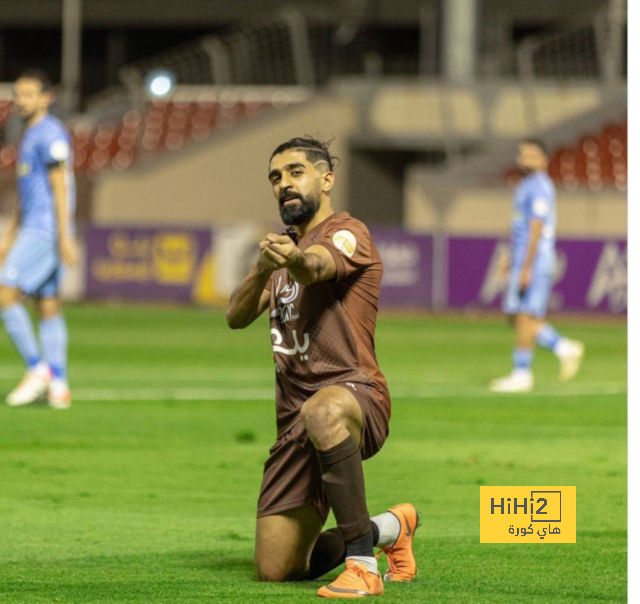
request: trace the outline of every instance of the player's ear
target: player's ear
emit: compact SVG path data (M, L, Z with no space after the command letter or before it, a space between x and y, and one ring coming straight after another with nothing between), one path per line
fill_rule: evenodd
M333 172L329 171L322 174L322 191L327 194L333 187L335 181L335 177Z

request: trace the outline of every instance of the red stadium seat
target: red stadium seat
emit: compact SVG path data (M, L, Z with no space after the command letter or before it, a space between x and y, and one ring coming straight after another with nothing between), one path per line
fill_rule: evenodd
M589 133L579 139L574 147L558 149L551 156L548 170L552 179L568 190L575 190L581 187L586 187L592 190L599 190L605 187L613 186L620 190L626 190L627 182L627 126L626 121L614 124L608 124L598 133ZM505 179L511 182L510 171L505 174Z

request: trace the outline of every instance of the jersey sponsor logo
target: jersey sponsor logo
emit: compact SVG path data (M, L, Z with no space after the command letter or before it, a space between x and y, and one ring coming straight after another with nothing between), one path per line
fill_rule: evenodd
M280 277L277 284L275 293L277 309L271 313L272 318L279 316L282 323L298 319L300 314L296 311L294 303L299 294L300 288L299 284L295 282L288 282Z
M67 142L63 140L56 140L51 143L49 148L49 152L51 156L54 160L62 162L69 158L70 151L69 146Z
M357 242L355 235L350 230L340 230L334 234L332 240L335 247L349 258L353 256L356 250Z
M292 333L294 344L293 348L288 348L282 345L283 343L283 334L277 329L273 328L271 329L272 341L272 348L275 353L281 353L290 356L300 355L299 357L301 361L306 361L309 359L309 355L305 354L308 350L310 345L310 340L308 332L303 334L303 342L300 344L296 330L293 330Z
M606 300L609 310L613 312L621 312L627 308L627 253L619 248L615 242L609 242L604 245L586 297L587 307L596 308Z

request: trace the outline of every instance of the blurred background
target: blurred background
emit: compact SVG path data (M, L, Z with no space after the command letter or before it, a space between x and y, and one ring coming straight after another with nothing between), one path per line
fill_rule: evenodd
M558 188L559 257L551 311L626 314L627 56L626 6L624 0L340 0L284 2L280 0L26 0L0 3L0 212L3 216L16 203L15 152L22 126L11 110L12 81L27 67L45 68L60 86L53 112L64 119L73 135L78 195L78 221L84 261L66 277L65 298L76 300L166 301L221 305L255 258L257 243L266 231L279 229L278 211L266 177L269 154L282 140L307 134L333 140L331 151L341 159L333 203L371 226L386 267L382 301L385 306L436 310L498 310L504 285L498 278L498 259L507 245L517 140L527 135L541 138L551 149L550 172Z

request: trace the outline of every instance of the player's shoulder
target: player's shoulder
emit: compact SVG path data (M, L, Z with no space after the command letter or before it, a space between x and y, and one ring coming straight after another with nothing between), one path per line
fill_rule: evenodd
M335 232L339 230L346 230L354 232L356 234L369 235L369 230L365 223L352 216L347 212L336 212L327 221L324 228L324 232Z
M43 120L41 126L41 132L43 137L48 139L55 138L60 138L67 139L70 137L67 129L61 120L52 115L47 115Z
M551 178L547 173L542 171L540 172L536 172L527 176L522 182L523 187L529 192L534 195L540 195L549 196L553 195L555 191L555 187Z

